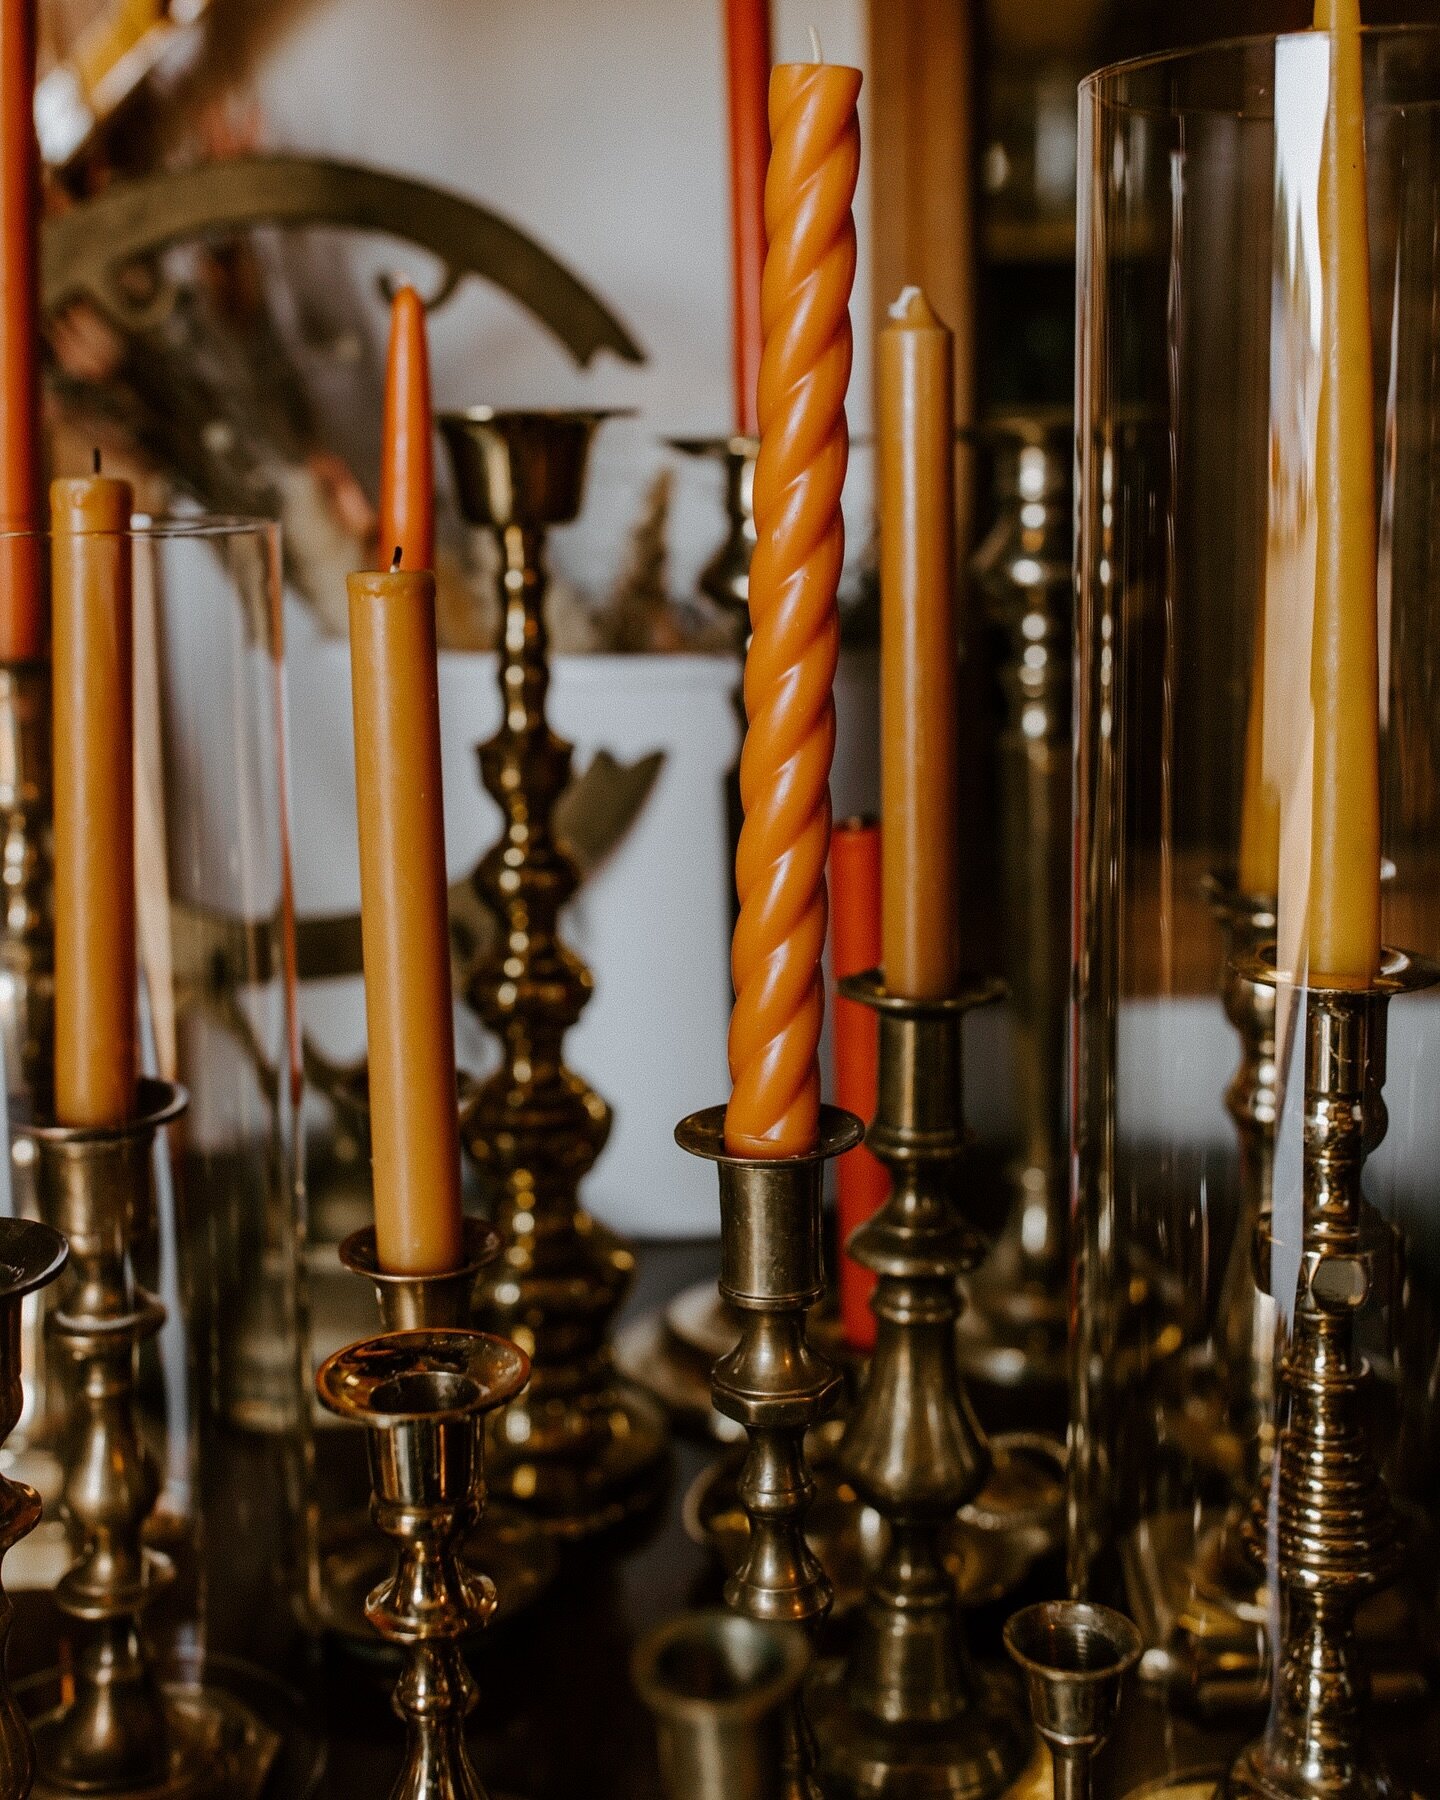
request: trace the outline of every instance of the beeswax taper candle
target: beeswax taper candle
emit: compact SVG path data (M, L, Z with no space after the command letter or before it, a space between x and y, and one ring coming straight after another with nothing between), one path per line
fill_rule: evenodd
M425 312L423 302L411 286L400 286L392 301L384 399L378 543L381 555L388 562L397 547L401 552L401 567L409 571L434 568L433 426Z

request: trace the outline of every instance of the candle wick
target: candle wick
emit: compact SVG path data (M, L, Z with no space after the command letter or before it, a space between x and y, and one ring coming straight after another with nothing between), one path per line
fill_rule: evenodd
M390 572L396 572L400 570L402 559L402 546L397 545L394 549L390 568Z
M92 448L92 472L94 476L99 476L101 472L101 449L97 446Z
M809 32L812 51L812 61L817 64L823 64L824 58L820 37L817 27L812 23L809 28Z

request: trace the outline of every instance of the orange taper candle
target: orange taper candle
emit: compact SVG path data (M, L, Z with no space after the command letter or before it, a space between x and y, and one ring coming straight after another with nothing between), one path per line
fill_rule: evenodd
M37 308L38 152L34 128L35 0L0 0L0 534L35 532L41 525ZM44 656L47 636L39 544L32 536L0 535L0 662L32 660Z
M425 309L414 288L402 285L393 297L385 384L378 542L381 557L388 565L397 547L401 552L401 566L408 571L434 568L433 429Z
M1367 986L1378 972L1380 940L1380 823L1376 483L1363 74L1358 0L1318 0L1314 23L1330 32L1329 97L1320 174L1319 228L1323 302L1316 466L1317 559L1310 679L1315 748L1307 943L1308 980L1314 985Z
M51 491L53 566L53 744L55 932L55 1113L63 1125L113 1125L133 1114L139 1069L133 759L133 675L130 519L133 495L128 483L99 476L54 482Z
M728 1040L733 1089L726 1117L726 1145L731 1154L773 1159L806 1152L817 1143L819 1099L818 1047L823 1011L822 957L826 932L825 869L831 822L828 781L835 740L833 685L839 646L837 596L844 546L841 494L849 453L844 402L853 358L848 306L857 258L851 206L859 167L857 101L862 77L855 69L818 63L777 67L769 87L772 152L766 186L767 255L763 291L765 343L757 398L761 442L753 484L757 539L750 570L749 603L752 632L743 679L748 726L739 769L744 819L735 866L740 912L731 952L737 997Z
M874 819L850 819L835 824L828 867L832 910L830 945L834 980L878 968L881 960L881 827ZM863 1143L841 1157L837 1165L840 1315L843 1338L853 1349L870 1350L875 1344L876 1322L869 1303L877 1281L875 1273L852 1259L845 1251L850 1233L876 1213L889 1195L890 1174ZM833 1023L835 1102L868 1122L874 1117L878 1096L878 1017L870 1007L837 995Z
M427 570L354 573L348 581L374 1198L378 1261L384 1270L404 1274L443 1273L459 1265L462 1245L461 1186L441 777L434 577Z
M953 339L918 288L910 287L894 303L877 345L877 426L881 603L881 749L884 832L884 972L888 989L909 998L932 999L951 994L958 979L956 629L953 400Z
M736 432L752 436L757 428L757 390L763 343L761 300L766 243L765 185L770 146L766 99L771 60L770 0L725 0L732 233L732 295L734 414Z

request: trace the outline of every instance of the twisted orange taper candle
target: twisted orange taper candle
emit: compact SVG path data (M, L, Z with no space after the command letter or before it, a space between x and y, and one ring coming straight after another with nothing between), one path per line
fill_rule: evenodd
M744 819L735 868L741 910L731 949L736 998L728 1042L733 1092L725 1117L729 1153L775 1159L815 1148L819 1105L818 1047L823 1010L821 963L826 931L825 866L831 827L828 781L836 735L832 692L840 642L836 597L845 544L840 499L849 454L844 402L853 358L848 306L856 265L856 240L851 210L859 166L858 70L817 63L776 67L770 86L771 159L766 183L767 254L761 300L765 337L757 401L761 443L753 486L757 540L750 568L749 606L752 630L744 681L748 729L739 770Z
M1314 24L1330 33L1329 101L1320 174L1319 227L1323 306L1316 468L1317 554L1310 682L1315 746L1307 946L1308 979L1313 985L1366 986L1378 973L1380 938L1380 833L1376 470L1363 76L1359 0L1318 0Z

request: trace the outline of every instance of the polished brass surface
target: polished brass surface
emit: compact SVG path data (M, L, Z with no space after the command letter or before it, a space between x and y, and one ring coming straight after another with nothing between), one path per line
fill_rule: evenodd
M1281 1417L1270 1493L1261 1496L1251 1522L1260 1551L1273 1540L1280 1606L1270 1711L1263 1733L1236 1761L1220 1790L1225 1800L1382 1800L1402 1792L1384 1771L1367 1735L1370 1671L1354 1629L1357 1608L1398 1573L1403 1559L1399 1523L1372 1444L1368 1415L1373 1376L1356 1346L1357 1316L1373 1295L1377 1272L1364 1236L1363 1166L1383 1139L1386 1025L1389 998L1440 984L1440 967L1388 950L1377 981L1364 990L1307 987L1303 992L1304 1076L1303 1229L1291 1335L1281 1366ZM1266 947L1248 967L1255 979L1275 981L1273 947Z
M872 1302L878 1334L865 1380L846 1424L837 1460L856 1490L888 1526L888 1547L871 1580L844 1663L822 1671L811 1706L826 1779L847 1796L980 1796L999 1795L1023 1766L1029 1749L1022 1703L1009 1678L977 1669L965 1641L943 1555L943 1539L961 1508L981 1493L990 1470L989 1451L962 1384L955 1347L960 1277L978 1266L985 1246L962 1215L956 1196L969 1139L963 1119L962 1026L966 1012L1000 997L1001 983L983 979L942 1000L913 1001L890 993L877 972L843 980L840 991L879 1013L879 1102L866 1142L892 1174L888 1202L850 1237L848 1252L879 1278Z
M261 226L341 225L395 237L420 246L440 259L443 273L431 306L440 304L466 275L476 275L507 292L536 317L583 367L602 348L629 362L643 362L643 353L618 319L573 274L511 222L463 197L387 171L316 158L264 155L227 158L111 184L99 194L45 220L41 250L41 304L47 315L84 300L96 306L122 330L145 330L163 323L174 297L161 280L148 289L135 280L137 265L183 243Z
M504 833L476 871L476 889L501 925L499 941L473 972L467 998L501 1044L501 1066L479 1086L462 1116L462 1136L495 1194L494 1216L506 1243L503 1258L481 1277L480 1317L524 1347L535 1365L530 1388L493 1431L492 1465L495 1488L564 1538L591 1535L650 1505L659 1492L667 1461L667 1429L660 1406L614 1374L609 1329L634 1274L632 1253L583 1211L577 1189L609 1136L610 1109L563 1061L563 1040L592 993L591 974L559 938L557 916L578 885L575 864L554 833L554 809L570 778L571 748L554 734L545 717L550 664L544 612L546 531L578 515L590 442L605 412L503 412L481 407L440 416L462 511L469 523L494 531L502 559L504 614L498 670L504 717L499 731L479 752L482 780L504 815Z
M684 1615L650 1632L635 1648L631 1671L638 1692L656 1719L662 1777L670 1800L779 1800L781 1710L797 1691L810 1659L806 1638L796 1627L762 1623L734 1612L710 1610Z
M398 1274L379 1267L374 1226L367 1226L349 1235L339 1246L339 1256L344 1267L372 1283L385 1332L469 1326L479 1272L499 1255L503 1244L499 1232L486 1221L467 1215L462 1222L462 1261L455 1270L440 1273Z
M407 1729L407 1761L392 1791L392 1800L485 1800L464 1742L464 1722L477 1697L459 1645L489 1620L497 1605L492 1580L470 1570L457 1551L475 1525L484 1505L484 1417L515 1398L529 1377L528 1359L513 1343L468 1330L425 1330L391 1333L351 1346L326 1360L315 1378L320 1401L338 1416L367 1427L375 1523L396 1544L395 1570L370 1594L365 1613L381 1638L402 1648L406 1660L392 1700Z
M69 1248L58 1230L32 1219L0 1217L0 1448L21 1416L22 1400L22 1300L52 1283L65 1267ZM0 1792L10 1800L26 1800L34 1774L35 1756L29 1729L5 1678L6 1651L13 1614L11 1603L0 1586ZM0 1561L38 1522L42 1508L39 1496L23 1483L0 1475Z
M725 482L724 502L727 525L725 537L698 577L700 590L727 616L740 640L749 634L749 568L757 537L753 506L754 472L759 449L759 438L737 435L709 438L677 438L669 440L671 447L689 456L714 459L723 466Z
M151 1154L156 1132L182 1114L185 1092L169 1083L142 1078L132 1119L109 1127L71 1127L34 1119L20 1127L36 1148L41 1210L69 1241L72 1266L49 1329L76 1368L74 1411L68 1430L64 1506L83 1549L55 1588L56 1605L76 1623L79 1647L61 1707L36 1721L37 1795L103 1793L168 1797L245 1791L273 1753L273 1741L230 1696L196 1689L191 1706L181 1710L165 1696L142 1634L141 1615L170 1577L169 1563L144 1542L145 1526L159 1489L155 1465L139 1434L135 1390L139 1346L164 1324L164 1308L135 1282L130 1246L145 1228L152 1203ZM216 1754L222 1735L234 1754Z
M46 664L0 663L0 895L0 1032L9 1094L43 1099L48 1086L53 1027L53 883L51 840L50 670Z
M712 1390L715 1407L746 1428L748 1447L738 1491L750 1525L744 1558L726 1582L725 1599L736 1612L760 1621L816 1627L831 1609L831 1585L805 1539L806 1514L815 1490L804 1452L806 1431L821 1420L840 1395L840 1375L807 1341L807 1315L824 1290L821 1236L821 1188L824 1163L860 1142L861 1121L836 1108L822 1106L817 1149L804 1156L764 1161L732 1156L724 1149L724 1106L691 1115L675 1129L680 1148L718 1164L722 1226L720 1292L742 1317L741 1341L713 1369ZM779 1800L821 1800L814 1746L804 1708L796 1701L784 1721Z
M962 1368L971 1382L1023 1395L1028 1423L1060 1431L1066 1417L1068 1237L1066 1036L1070 973L1071 729L1071 644L1073 628L1073 421L1065 412L983 421L974 434L993 451L998 517L971 566L1003 644L999 672L1006 710L998 739L1005 968L1016 1034L1014 1072L1022 1144L1010 1173L1015 1193L1006 1222L983 1263L966 1280L967 1303L958 1325Z
M1109 1736L1115 1722L1124 1677L1137 1660L1141 1649L1140 1634L1128 1618L1106 1607L1073 1601L1039 1603L1013 1615L1004 1628L1005 1647L1025 1676L1032 1717L1053 1758L1055 1800L1091 1800L1091 1761Z

